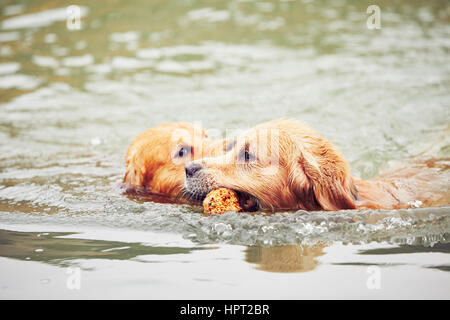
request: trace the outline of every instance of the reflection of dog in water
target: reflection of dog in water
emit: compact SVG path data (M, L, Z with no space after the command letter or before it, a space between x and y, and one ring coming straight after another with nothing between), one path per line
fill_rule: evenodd
M324 254L323 249L324 245L319 244L313 247L293 245L270 247L248 247L245 252L245 260L250 263L256 264L258 265L257 269L265 271L289 273L290 272L305 272L313 270L319 263L316 258Z

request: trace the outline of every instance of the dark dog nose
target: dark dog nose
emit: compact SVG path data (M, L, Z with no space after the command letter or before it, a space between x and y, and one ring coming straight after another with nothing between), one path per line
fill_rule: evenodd
M193 176L196 172L202 169L202 167L200 164L193 162L189 162L191 163L186 164L185 169L186 177L189 178Z

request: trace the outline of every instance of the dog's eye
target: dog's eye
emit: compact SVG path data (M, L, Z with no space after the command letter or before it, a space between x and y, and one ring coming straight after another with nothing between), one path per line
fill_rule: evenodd
M238 156L238 160L241 162L246 163L256 160L255 159L254 155L251 154L248 149L244 149L242 150L241 150Z
M226 150L225 151L227 152L233 149L236 143L236 141L232 141L228 143L226 147Z
M189 146L184 146L180 147L176 154L176 157L181 158L183 158L191 154L192 150L193 149Z

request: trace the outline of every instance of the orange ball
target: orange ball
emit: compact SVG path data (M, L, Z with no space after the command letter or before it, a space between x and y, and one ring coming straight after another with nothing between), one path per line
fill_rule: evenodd
M226 212L233 211L237 212L242 211L242 209L239 204L238 198L236 193L232 190L221 187L223 188L218 188L211 191L206 197L203 201L203 205L205 213L211 213L222 214Z

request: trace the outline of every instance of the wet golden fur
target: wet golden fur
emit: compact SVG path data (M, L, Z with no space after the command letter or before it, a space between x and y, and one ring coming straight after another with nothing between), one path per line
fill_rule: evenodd
M201 197L214 188L223 187L250 195L258 202L260 208L276 210L286 209L327 210L370 208L402 208L414 206L418 200L428 206L449 204L448 190L448 162L429 162L428 166L419 160L414 166L407 166L401 170L388 173L371 181L366 181L352 176L349 164L337 148L329 141L303 123L295 120L276 120L261 124L243 133L237 140L235 146L231 151L219 156L200 159L195 162L201 165L201 170L186 180L186 190L194 197ZM246 150L255 157L254 161L239 163L243 150ZM439 181L444 184L444 192L437 186Z
M223 149L223 141L215 141L208 139L203 129L190 123L184 122L173 122L159 125L139 134L131 143L125 156L126 170L123 180L128 191L153 194L171 197L178 197L182 192L185 178L184 167L185 163L202 157L215 155ZM175 156L181 146L187 146L192 149L192 153L181 158Z

